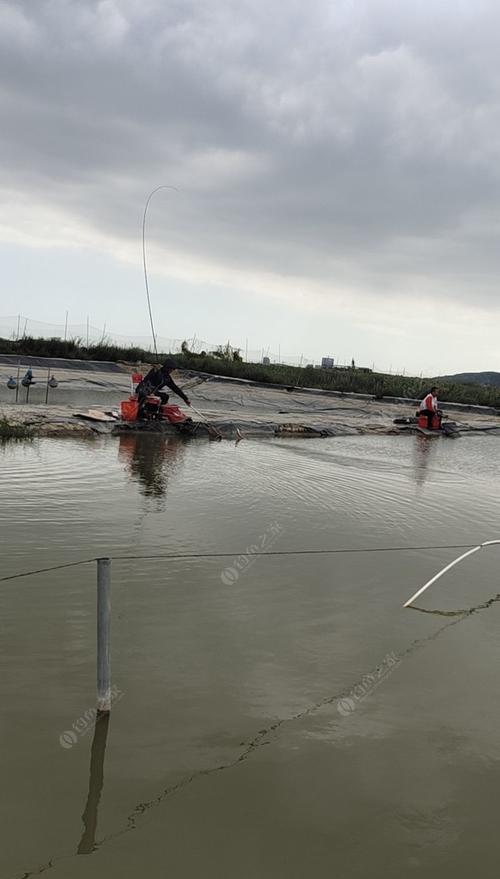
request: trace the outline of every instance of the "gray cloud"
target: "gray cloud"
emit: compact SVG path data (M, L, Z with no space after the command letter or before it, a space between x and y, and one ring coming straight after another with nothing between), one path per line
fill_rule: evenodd
M413 295L420 285L425 294L485 306L498 303L497 278L500 271L498 177L500 129L498 37L500 10L492 1L466 4L408 4L391 0L286 2L199 0L169 3L131 0L78 3L68 0L0 2L0 110L1 114L0 165L5 187L39 202L61 208L104 234L135 240L146 193L161 182L180 186L180 195L157 198L150 235L182 252L242 270L262 270L380 294Z

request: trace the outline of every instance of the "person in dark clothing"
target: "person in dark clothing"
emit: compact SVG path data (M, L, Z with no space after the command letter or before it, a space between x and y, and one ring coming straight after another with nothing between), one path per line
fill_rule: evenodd
M161 367L154 366L139 384L136 391L139 403L139 409L138 418L144 417L145 405L147 396L154 395L160 398L162 405L167 404L169 397L168 393L163 389L168 388L181 398L189 407L191 404L190 400L176 384L171 377L171 373L176 367L174 359L167 359Z

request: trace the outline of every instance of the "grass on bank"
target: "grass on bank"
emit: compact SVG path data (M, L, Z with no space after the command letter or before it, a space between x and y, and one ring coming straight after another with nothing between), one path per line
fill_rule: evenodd
M434 379L378 373L356 368L342 369L319 369L311 366L295 367L282 364L267 365L243 362L238 356L225 351L193 353L184 344L182 353L173 355L179 367L203 372L295 387L308 387L345 392L369 394L381 399L385 396L395 396L419 399L430 389ZM19 340L0 339L0 353L21 356L59 357L71 359L122 362L132 364L152 362L153 356L150 352L138 347L125 348L109 344L105 341L87 346L79 339L66 340L25 337ZM445 381L439 381L439 398L443 401L489 406L500 408L500 387ZM170 352L160 352L159 357L160 362L166 358Z
M32 430L25 425L17 423L11 423L4 417L0 417L0 441L4 441L10 439L28 439L32 438L33 434Z

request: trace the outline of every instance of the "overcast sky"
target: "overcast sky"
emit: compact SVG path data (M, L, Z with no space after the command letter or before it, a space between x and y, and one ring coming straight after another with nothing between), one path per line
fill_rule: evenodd
M141 215L148 192L163 183L178 188L158 191L150 203L147 231L151 291L159 336L225 342L313 358L329 353L343 360L424 374L497 368L500 265L500 5L496 2L408 0L103 0L0 0L0 167L1 177L0 232L1 278L0 327L19 312L37 320L63 324L68 309L70 324L92 323L118 333L146 336L148 321L141 265Z

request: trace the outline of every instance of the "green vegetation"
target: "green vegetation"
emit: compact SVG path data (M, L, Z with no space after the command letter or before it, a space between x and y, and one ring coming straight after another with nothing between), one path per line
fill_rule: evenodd
M463 373L452 375L445 375L440 377L440 380L447 382L453 382L461 384L465 384L470 383L474 384L500 386L500 372L490 371L482 371L484 372L468 373Z
M243 362L239 351L228 346L219 346L216 352L202 352L198 354L190 351L184 342L181 354L173 354L180 368L268 383L275 383L290 387L309 387L351 393L365 393L381 399L385 396L406 397L420 399L433 383L433 379L375 373L357 367L328 369L318 369L311 366L296 367L279 364L266 365ZM123 362L132 364L153 362L153 356L150 351L135 347L123 348L103 342L85 347L81 340L45 339L26 337L17 341L0 339L0 353L24 356L58 357L72 359ZM439 400L496 407L500 408L500 387L439 380ZM161 352L158 356L159 362L166 358L170 352Z
M274 383L292 387L307 387L338 391L346 393L360 393L372 395L379 399L393 396L420 399L428 392L433 382L432 379L367 372L361 369L319 369L309 366L303 368L277 364L265 365L240 362L216 361L211 356L191 355L176 355L176 361L180 367L267 383ZM477 385L440 382L439 400L444 401L495 407L500 407L500 388Z
M86 347L82 339L63 340L58 338L43 338L25 337L18 340L12 340L0 339L0 354L25 355L44 357L53 357L70 359L108 361L114 362L118 361L135 362L151 358L151 354L138 347L120 347L112 345L105 341Z
M32 431L25 425L17 423L11 423L5 417L0 417L0 442L13 439L16 440L32 438Z
M203 351L199 354L190 351L186 341L184 341L181 346L181 353L187 357L203 358L210 357L229 362L242 362L242 358L240 353L240 349L233 348L228 342L225 346L219 345L216 350L209 352Z

